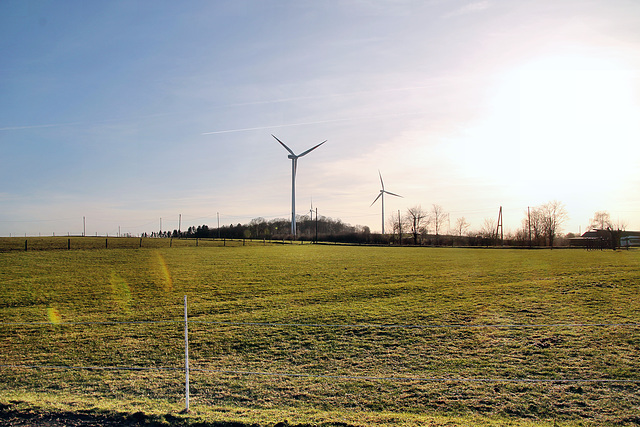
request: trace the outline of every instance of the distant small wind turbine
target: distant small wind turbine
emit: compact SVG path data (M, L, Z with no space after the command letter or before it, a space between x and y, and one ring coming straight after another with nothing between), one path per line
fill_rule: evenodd
M393 196L400 197L404 197L399 195L385 190L384 185L384 183L380 172L379 170L379 174L382 188L381 189L378 195L369 207L373 206L378 199L381 198L382 212L382 234L385 234L384 225L385 221L384 210L384 195L385 193Z
M295 239L296 235L296 230L295 207L295 182L297 166L297 162L298 158L302 157L314 150L326 142L326 140L319 144L309 149L298 155L295 154L292 150L276 137L272 133L272 136L291 154L287 157L292 160L292 205L291 209L292 213L291 226L291 233Z

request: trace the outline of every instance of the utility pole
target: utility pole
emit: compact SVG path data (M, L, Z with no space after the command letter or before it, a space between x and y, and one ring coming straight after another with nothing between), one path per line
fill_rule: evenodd
M179 220L178 235L180 235L181 229L181 214L179 214Z
M316 206L316 219L315 223L316 227L315 240L316 244L318 241L318 210Z
M498 220L498 222L496 230L496 240L498 237L498 229L500 232L500 236L501 246L503 246L503 227L502 210L502 206L500 206Z
M398 210L398 214L399 230L399 244L402 245L402 230L401 221L400 210Z
M82 236L85 237L86 235L86 218L87 217L83 216L83 232Z
M531 236L531 225L530 212L530 208L528 205L528 231L529 245L530 249L532 245Z
M220 238L220 227L219 212L217 212L217 237Z
M184 318L185 350L185 406L184 413L189 413L189 364L188 341L188 325L187 302L187 297L185 294L184 299Z

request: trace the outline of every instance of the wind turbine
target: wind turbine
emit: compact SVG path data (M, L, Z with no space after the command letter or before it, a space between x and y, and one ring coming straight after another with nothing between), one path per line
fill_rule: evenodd
M385 190L384 185L384 183L380 172L379 170L379 174L382 188L381 189L378 195L369 207L373 206L378 199L381 198L382 212L382 232L383 236L385 234L384 227L385 218L384 213L384 195L385 193L390 195L400 197L404 197Z
M292 205L291 209L292 213L291 226L291 232L294 238L296 237L296 231L295 208L295 182L297 166L297 162L298 158L302 157L314 150L326 142L326 140L319 144L309 149L298 155L295 154L292 150L276 137L272 134L273 137L290 153L288 158L292 160Z

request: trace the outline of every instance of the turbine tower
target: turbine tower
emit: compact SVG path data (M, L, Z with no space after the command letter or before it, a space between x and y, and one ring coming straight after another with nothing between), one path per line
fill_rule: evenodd
M384 211L384 195L385 193L393 196L400 197L404 197L385 190L384 185L384 183L380 172L379 170L379 174L382 188L381 189L378 195L375 200L374 200L370 206L370 207L373 206L378 199L381 198L382 212L382 232L383 236L385 234L384 225L385 220Z
M295 208L295 182L297 166L297 162L298 158L302 157L314 150L326 142L326 140L319 144L309 149L298 155L295 154L292 150L276 137L272 133L272 135L289 153L288 158L292 160L292 197L291 210L292 214L291 223L291 233L295 239L296 235L296 231Z

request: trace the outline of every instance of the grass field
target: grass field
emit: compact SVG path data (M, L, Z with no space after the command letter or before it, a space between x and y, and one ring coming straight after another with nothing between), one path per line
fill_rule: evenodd
M0 253L0 405L27 410L132 414L140 411L161 422L200 422L229 421L266 426L286 419L290 424L329 425L637 425L640 419L640 251L523 250L362 247L306 245L175 245L171 247L44 251L12 251ZM191 413L178 415L184 404L184 354L183 295L189 299ZM137 368L141 370L71 369L62 367Z

